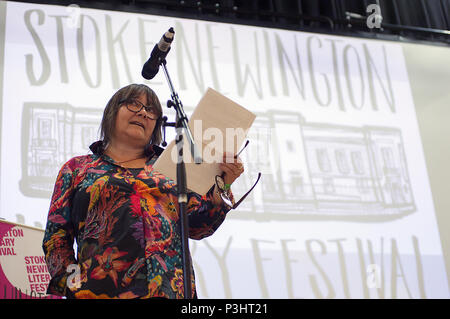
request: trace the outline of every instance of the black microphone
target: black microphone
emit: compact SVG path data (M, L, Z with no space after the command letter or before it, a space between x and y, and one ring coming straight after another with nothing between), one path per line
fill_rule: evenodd
M158 73L160 64L165 58L170 50L170 46L173 40L174 36L174 31L172 26L162 37L158 44L155 45L151 53L150 58L146 61L144 65L141 73L144 78L148 80L153 79L156 75Z

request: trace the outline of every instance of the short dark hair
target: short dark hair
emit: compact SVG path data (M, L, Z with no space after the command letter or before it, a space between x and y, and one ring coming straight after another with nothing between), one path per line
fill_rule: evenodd
M152 145L159 145L162 140L162 134L161 130L162 126L162 108L159 100L155 92L149 87L143 84L131 84L118 90L111 98L108 102L104 110L100 128L101 130L100 134L103 142L103 150L107 147L111 141L115 127L116 119L118 111L121 105L121 101L139 97L143 94L145 94L147 98L147 105L150 105L156 108L158 117L151 138L147 144L146 148Z

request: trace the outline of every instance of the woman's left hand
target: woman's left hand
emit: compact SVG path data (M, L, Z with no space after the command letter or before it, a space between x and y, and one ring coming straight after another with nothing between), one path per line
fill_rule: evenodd
M220 169L225 173L224 180L225 184L232 184L244 171L244 167L242 162L240 158L239 157L235 158L234 154L228 153L224 153L223 158L223 163L219 164Z

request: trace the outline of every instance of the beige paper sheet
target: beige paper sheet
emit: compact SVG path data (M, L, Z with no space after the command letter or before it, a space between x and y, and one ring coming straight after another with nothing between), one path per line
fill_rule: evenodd
M186 167L187 188L201 195L205 194L215 182L215 176L222 173L218 163L222 162L223 151L235 154L239 151L256 116L256 115L213 89L209 88L198 104L189 120L189 124L194 140L202 155L203 159L203 163L199 164L195 164L190 153L190 146L187 139L183 133L183 145L184 159ZM176 181L177 148L174 140L167 147L155 163L153 167L157 171L171 179Z

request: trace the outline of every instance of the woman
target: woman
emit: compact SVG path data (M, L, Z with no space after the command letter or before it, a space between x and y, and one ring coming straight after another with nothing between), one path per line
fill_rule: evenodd
M116 92L106 106L101 124L101 140L89 146L93 154L75 157L63 165L57 177L49 211L43 247L51 279L48 289L49 294L64 295L70 298L148 298L152 297L183 298L182 256L177 197L175 183L153 170L152 165L163 150L157 146L161 141L162 109L156 94L146 85L131 84ZM205 196L189 192L187 209L190 238L200 239L210 235L221 225L230 207L224 204L214 186ZM244 171L240 159L230 160L224 158L221 168L225 173L225 183L231 184ZM77 259L74 255L73 244L74 237L77 242ZM192 295L195 296L195 280L192 274ZM80 279L75 285L72 279Z

